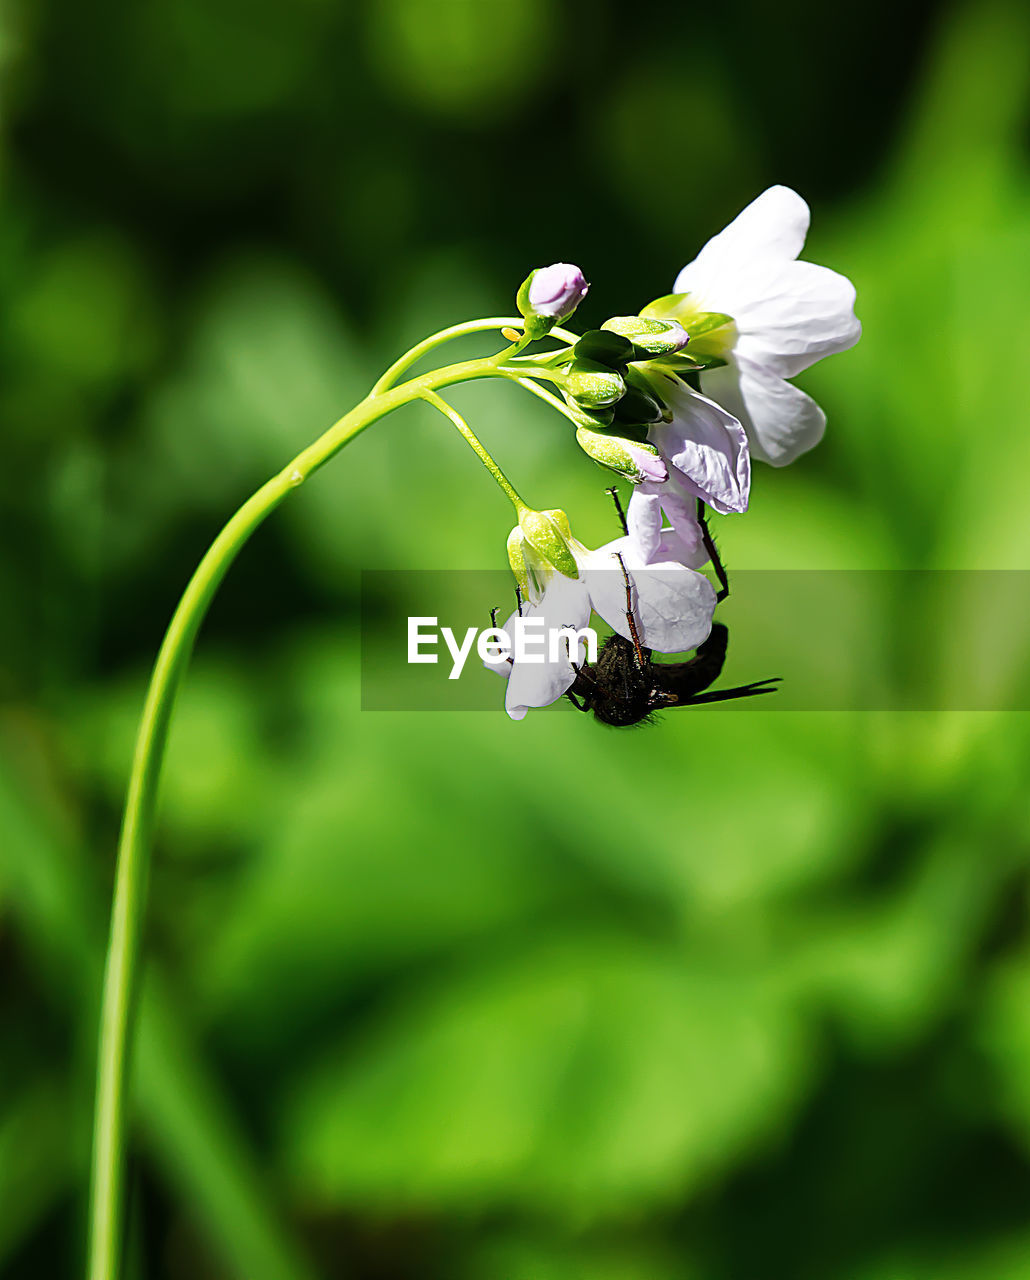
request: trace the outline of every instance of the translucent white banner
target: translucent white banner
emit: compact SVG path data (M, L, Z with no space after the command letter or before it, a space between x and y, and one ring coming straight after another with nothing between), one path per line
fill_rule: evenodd
M738 571L731 576L731 594L716 610L716 621L728 629L728 645L724 668L709 688L714 692L780 677L775 693L717 704L722 710L915 710L1030 711L1030 571L801 571ZM511 573L497 571L368 571L362 574L362 709L367 710L497 710L503 703L503 683L479 656L485 633L505 623L516 607ZM420 656L436 655L438 660L409 661L413 619L420 619ZM589 619L602 647L610 629L595 615ZM683 661L690 654L652 654L654 663ZM622 588L621 574L614 569L612 589Z

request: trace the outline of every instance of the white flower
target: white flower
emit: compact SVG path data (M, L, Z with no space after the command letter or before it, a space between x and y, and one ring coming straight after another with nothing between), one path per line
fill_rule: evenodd
M727 359L727 364L701 373L701 389L744 423L754 457L783 466L819 442L825 427L825 414L811 398L784 379L793 377L826 355L846 350L857 342L862 328L854 314L855 288L847 278L827 268L796 260L805 240L810 218L807 203L791 189L774 185L751 203L679 273L673 290L683 299L665 298L644 312L677 319L690 331L691 316L701 312L724 313L733 323L704 335L686 349L691 352L704 348Z
M654 423L648 430L648 439L657 449L669 472L668 487L699 497L720 514L747 510L750 487L750 457L746 432L740 421L714 400L694 391L676 376L653 368L645 371L656 392L672 412L672 421Z
M708 561L709 555L703 544L702 530L697 517L696 496L679 485L674 473L670 472L670 479L664 483L656 483L646 480L633 487L627 511L628 534L646 561L675 560L691 568L699 569ZM672 528L663 525L663 512Z
M618 557L622 558L630 583L633 617L641 645L666 654L695 648L709 636L716 601L714 589L706 578L681 562L688 553L671 533L656 548L656 558L648 560L633 537L623 537L592 551L574 539L569 540L580 576L574 580L552 570L540 591L523 603L522 619L542 619L545 635L565 627L584 628L594 610L620 635L632 640L627 615L626 583ZM576 671L563 645L556 661L528 662L501 660L486 665L508 677L505 705L511 719L523 719L529 708L548 705L564 695L576 680ZM513 635L520 615L514 612L503 629Z

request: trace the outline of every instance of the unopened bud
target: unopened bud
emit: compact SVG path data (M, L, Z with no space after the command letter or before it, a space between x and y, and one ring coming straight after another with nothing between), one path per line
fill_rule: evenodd
M519 527L530 549L565 576L574 579L578 578L578 569L570 546L571 530L567 515L561 510L538 511L524 507L519 510Z
M633 483L649 480L660 483L668 478L667 469L656 449L648 443L638 443L613 434L598 433L580 426L576 433L577 441L586 454L601 465Z
M611 318L602 325L602 329L622 336L633 344L636 359L644 359L674 354L687 346L691 336L677 320L638 316L621 316Z
M580 268L572 264L559 263L532 271L518 291L517 302L520 311L526 320L526 330L535 337L543 336L557 323L570 317L587 294L589 287Z
M574 349L574 359L597 362L617 371L621 371L627 363L635 358L635 350L632 342L619 334L601 329L593 329L585 332L576 343Z
M616 421L632 424L650 424L660 421L663 416L663 407L656 398L637 386L628 385L624 396L615 407L614 416Z
M575 359L568 367L561 384L565 394L582 407L590 410L610 408L621 399L626 389L624 381L620 374L604 365L593 361Z
M664 295L642 308L641 318L680 323L690 334L689 354L702 366L723 362L733 347L737 334L733 318L729 314L704 311L691 293Z

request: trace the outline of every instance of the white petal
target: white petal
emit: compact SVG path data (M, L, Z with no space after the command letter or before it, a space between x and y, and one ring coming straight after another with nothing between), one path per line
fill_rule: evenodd
M782 377L794 376L821 358L851 348L860 338L861 326L854 313L856 293L854 285L846 277L825 267L806 262L789 262L749 300L739 300L734 315L739 335L734 350L738 357L762 365Z
M639 548L644 561L651 560L661 544L662 528L661 491L666 485L645 482L633 487L627 511L627 532Z
M700 568L710 559L704 547L701 528L696 515L696 497L681 490L676 480L660 485L642 484L634 487L627 512L628 536L635 542L644 563L675 561L693 568ZM662 515L663 510L673 528L663 527Z
M708 296L709 289L723 287L734 293L739 285L743 288L756 269L764 270L770 261L781 262L795 260L804 244L810 218L808 206L796 192L784 186L775 186L768 189L747 206L728 226L709 241L694 260L679 273L674 286L675 293L689 292L700 296L710 310L724 310L733 315L729 308L713 306Z
M687 491L693 493L721 513L745 511L747 507L750 487L750 460L746 434L739 420L714 400L698 394L681 383L672 394L664 393L675 416L671 423L657 423L649 429L649 439L681 474L679 478Z
M682 491L675 481L666 486L662 499L663 509L673 529L663 531L661 544L651 558L653 561L666 560L676 560L690 567L699 568L707 562L710 557L704 547L701 527L697 517L696 496Z
M697 540L687 540L675 529L665 529L662 533L662 540L656 553L652 558L653 563L673 561L695 569L701 568L710 558L700 539L700 527L694 520L697 530Z
M808 228L808 210L803 200L788 188L776 187L763 194L705 247L695 261L682 270L676 282L675 292L690 292L704 309L732 315L738 335L734 350L738 355L762 364L782 377L792 377L824 356L850 348L858 339L862 328L854 314L855 288L845 276L817 264L795 261Z
M819 442L823 435L826 423L825 414L812 398L774 373L744 360L702 373L702 384L707 392L736 414L747 430L751 451L755 457L777 466L787 465Z
M628 619L629 601L641 645L659 652L673 653L695 648L709 636L716 601L714 589L703 575L672 560L646 564L633 538L625 537L592 552L582 571L588 586L592 607L614 630L627 639L633 639ZM630 602L627 598L626 582L616 554L621 554L630 580Z
M506 690L505 707L511 719L523 719L528 708L546 706L563 696L575 681L576 673L564 648L560 647L558 661L549 661L547 640L550 630L566 626L583 627L590 617L590 604L587 586L583 580L571 580L556 572L551 579L540 603L524 610L524 617L543 618L545 639L541 662L515 661L511 669Z

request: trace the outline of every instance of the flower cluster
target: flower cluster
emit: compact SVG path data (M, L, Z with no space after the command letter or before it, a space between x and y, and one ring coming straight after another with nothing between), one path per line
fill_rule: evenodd
M776 185L754 200L678 274L673 292L644 307L639 315L614 317L526 370L532 377L550 379L587 455L632 484L625 536L593 552L573 538L563 513L522 511L508 548L527 616L545 617L549 625L583 626L593 608L618 633L649 649L667 653L696 648L710 633L717 596L700 568L710 559L699 515L706 506L721 514L745 512L749 502L752 458L783 467L820 441L826 418L817 404L788 380L824 356L847 349L860 337L852 283L829 268L798 260L809 225L809 207L793 190ZM581 272L566 263L531 274L518 298L529 336L541 336L572 314L588 289ZM506 708L514 719L569 692L578 674L570 659L545 664L498 663L496 669L508 677Z

